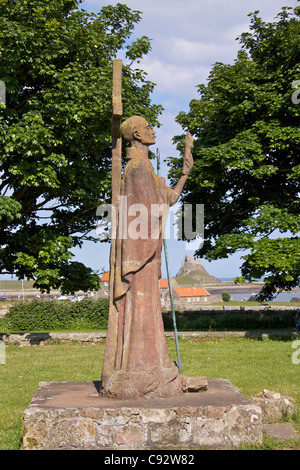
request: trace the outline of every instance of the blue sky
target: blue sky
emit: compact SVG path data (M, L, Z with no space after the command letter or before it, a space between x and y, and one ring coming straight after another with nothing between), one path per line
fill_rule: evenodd
M264 22L273 21L283 6L295 7L298 1L276 0L135 0L105 2L101 0L86 0L81 5L85 10L97 12L104 6L108 4L126 3L129 8L142 11L142 19L135 29L134 37L145 35L151 38L152 50L137 66L146 71L150 80L157 84L151 100L164 106L164 111L160 119L162 126L156 130L156 148L160 149L161 158L178 155L172 141L173 136L183 131L175 122L175 118L179 111L188 111L190 101L197 96L196 86L201 83L205 83L214 62L233 63L240 45L236 39L241 33L249 30L249 13L259 10ZM109 244L88 243L80 250L73 250L76 260L83 262L94 269L109 269ZM239 253L227 259L212 262L202 261L209 273L217 277L232 277L240 275L241 257L244 253ZM194 251L187 249L186 243L174 240L167 240L167 245L171 276L176 275L186 254L193 255ZM163 164L161 174L167 178L167 167ZM162 262L162 275L166 276L165 262Z

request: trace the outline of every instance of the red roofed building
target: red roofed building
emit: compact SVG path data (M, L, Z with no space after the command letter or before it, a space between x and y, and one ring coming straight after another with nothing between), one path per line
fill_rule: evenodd
M188 308L197 308L197 305L202 304L210 303L210 295L203 287L197 286L179 286L174 278L171 279L173 298L175 307ZM170 299L168 287L168 279L160 279L160 287L161 299L162 307L170 308Z
M202 287L175 287L176 292L181 296L179 297L206 297L211 295Z
M190 308L195 307L200 304L204 304L208 302L210 295L203 287L194 286L184 287L180 287L174 286L173 293L174 303L179 307L185 307Z
M173 298L175 307L188 308L197 308L197 305L202 304L211 303L214 297L209 300L210 295L203 287L197 286L179 286L174 278L171 279ZM161 299L162 307L170 308L170 299L168 279L160 279L159 284ZM104 297L109 297L109 272L105 272L100 278L100 289L99 293Z
M101 282L109 282L109 272L105 272L101 277L101 279L100 277Z
M104 297L108 297L109 295L109 272L105 272L100 278L100 292L99 290L100 295Z
M169 287L168 280L169 279L159 279L159 288L162 289L167 289Z

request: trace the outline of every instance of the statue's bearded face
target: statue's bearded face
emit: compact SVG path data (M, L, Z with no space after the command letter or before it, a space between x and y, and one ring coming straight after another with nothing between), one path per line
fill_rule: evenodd
M156 140L155 139L155 133L148 123L145 119L140 119L136 128L134 132L134 138L142 143L146 145L150 145L155 144Z

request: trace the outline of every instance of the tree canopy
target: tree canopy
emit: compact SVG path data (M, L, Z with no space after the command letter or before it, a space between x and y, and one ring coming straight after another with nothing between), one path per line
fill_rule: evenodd
M243 257L239 281L264 279L265 285L260 295L261 299L270 298L279 290L288 290L299 285L300 273L299 211L300 141L300 107L298 98L300 85L300 8L283 7L274 21L266 24L259 15L259 11L250 14L250 31L239 36L241 47L233 64L216 63L211 70L207 83L198 86L199 98L191 101L188 112L180 112L176 119L185 131L189 130L194 138L194 167L190 175L182 203L205 203L205 241L203 247L195 253L210 260L225 258L239 250L247 250ZM170 175L174 180L178 176L181 162L170 159L171 168ZM174 140L181 151L183 147L183 136L176 136Z
M86 290L98 287L98 278L90 268L72 260L72 248L91 238L89 233L96 225L96 206L110 200L112 88L112 61L123 48L131 64L123 67L123 92L124 118L138 113L155 126L162 107L150 103L154 84L148 81L145 73L131 65L151 49L149 38L131 39L135 24L141 20L141 12L133 11L123 4L105 6L96 14L79 9L80 0L0 0L0 79L6 85L6 104L0 104L0 228L0 273L13 273L19 278L35 278L35 285L43 290L62 288L62 292L73 292L78 289Z

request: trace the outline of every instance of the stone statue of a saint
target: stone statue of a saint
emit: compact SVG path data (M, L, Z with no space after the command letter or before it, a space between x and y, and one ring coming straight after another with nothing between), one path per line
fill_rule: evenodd
M120 204L117 232L114 278L110 280L110 287L113 291L113 306L110 310L102 376L102 391L104 395L117 398L162 397L176 396L182 393L181 380L177 364L169 360L162 317L159 287L159 280L161 276L161 255L163 240L163 213L157 212L153 222L153 206L170 207L178 200L193 164L192 151L192 138L189 133L185 140L185 153L182 174L174 190L167 186L164 179L155 174L153 166L148 157L149 146L155 143L155 134L143 117L133 116L125 121L121 127L122 136L132 144L127 150L127 160L121 184L121 199L127 204ZM140 235L130 233L130 225L137 217L137 208L144 208L142 215L148 219L140 224ZM121 223L125 228L125 233L120 231ZM153 225L156 229L153 234Z

